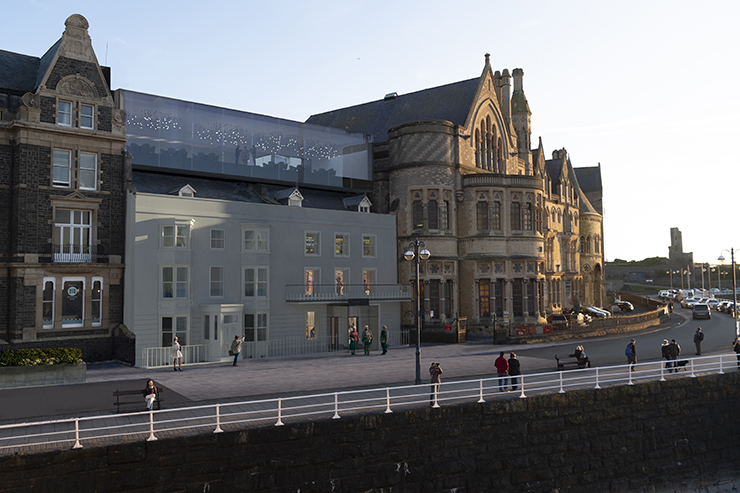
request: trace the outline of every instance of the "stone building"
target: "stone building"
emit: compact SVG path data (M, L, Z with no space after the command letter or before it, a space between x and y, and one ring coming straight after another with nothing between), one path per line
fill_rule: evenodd
M93 51L85 17L73 15L66 20L63 36L40 58L0 50L0 263L0 338L5 348L79 346L87 360L111 359L116 357L114 330L123 320L123 296L121 281L123 271L125 207L124 174L126 131L124 114L116 108L111 94L109 69L100 66Z
M602 215L590 202L564 149L553 152L547 160L541 139L532 147L531 111L523 89L523 70L492 71L488 54L481 77L404 95L390 93L382 100L310 116L308 122L372 135L374 140L372 201L379 212L397 215L399 281L414 283L413 265L402 258L413 239L423 240L432 257L421 266L421 294L426 326L440 325L467 316L468 326L484 328L501 319L517 324L543 324L548 314L561 312L580 304L604 304ZM600 169L588 171L591 199L600 201Z

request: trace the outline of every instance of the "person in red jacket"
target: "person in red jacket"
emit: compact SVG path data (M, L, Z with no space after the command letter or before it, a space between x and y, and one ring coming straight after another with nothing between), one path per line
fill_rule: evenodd
M504 356L504 352L502 350L499 357L495 360L494 364L496 368L499 379L499 388L502 393L508 391L508 374L509 366L508 362Z

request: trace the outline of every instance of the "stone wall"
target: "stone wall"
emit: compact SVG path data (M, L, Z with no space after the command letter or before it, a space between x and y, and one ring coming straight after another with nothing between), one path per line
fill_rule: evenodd
M727 491L740 486L740 442L735 424L740 407L740 372L726 374L539 396L457 405L354 416L333 420L328 417L309 422L258 428L214 434L205 430L203 434L109 446L0 457L0 475L4 492L47 491L169 491L382 492L480 492L484 491L573 492L616 491L650 492L683 491Z

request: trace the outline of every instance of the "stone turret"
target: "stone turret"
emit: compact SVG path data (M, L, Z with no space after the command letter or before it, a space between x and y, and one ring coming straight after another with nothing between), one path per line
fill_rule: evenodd
M523 162L525 169L525 174L529 175L533 175L531 157L531 114L526 97L523 90L523 78L524 72L520 67L513 70L514 86L511 103L512 122L518 139L518 147L519 159Z
M511 78L508 69L504 69L501 75L501 99L503 116L508 124L512 123L511 122L511 103L510 99L511 95Z

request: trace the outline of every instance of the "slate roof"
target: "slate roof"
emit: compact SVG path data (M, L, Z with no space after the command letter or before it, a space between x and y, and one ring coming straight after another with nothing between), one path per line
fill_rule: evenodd
M3 89L21 94L34 91L39 67L40 59L38 58L0 50L0 89Z
M600 169L600 165L595 167L590 167L574 168L576 175L583 191L602 191L602 183Z
M133 185L137 192L153 194L168 195L171 190L180 188L188 184L196 190L196 198L204 198L235 201L239 202L262 203L284 206L277 203L275 197L286 190L284 186L276 185L257 185L246 182L222 180L138 171L133 171ZM346 210L343 199L353 195L349 193L319 190L298 187L304 198L302 206L308 208L335 210ZM264 191L264 195L260 195L260 190Z
M545 169L552 182L556 184L560 183L561 179L562 159L558 158L558 159L545 160Z
M444 120L460 125L464 125L481 78L475 78L459 82L398 96L387 100L381 100L310 116L306 123L315 124L372 135L375 143L388 141L388 129L409 122L424 120Z

